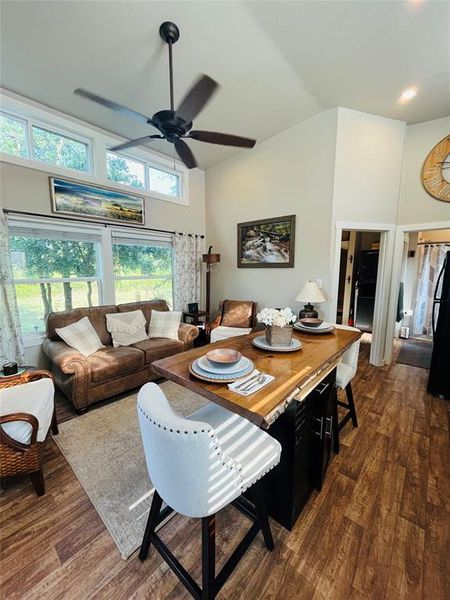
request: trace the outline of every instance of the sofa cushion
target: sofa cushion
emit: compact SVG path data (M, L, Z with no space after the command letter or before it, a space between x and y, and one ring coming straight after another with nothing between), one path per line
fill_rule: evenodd
M155 361L180 352L184 351L184 343L180 340L175 340L164 338L154 338L152 339L143 341L132 345L133 348L136 348L145 353L145 363L149 364Z
M124 347L114 348L110 346L101 349L86 359L90 364L92 375L92 381L96 383L107 381L126 375L143 368L145 364L144 360L145 356L142 351L132 347Z
M121 304L117 305L118 312L128 312L132 311L141 310L146 318L147 326L149 322L151 317L151 313L153 309L160 311L166 311L170 310L168 305L166 301L161 299L146 301L129 303Z
M61 339L54 329L63 327L78 321L84 317L88 317L92 325L100 338L101 342L105 345L111 345L112 341L111 336L106 328L106 314L114 313L118 312L117 306L111 305L104 306L83 308L79 308L66 311L56 312L50 313L47 320L47 337L52 340L56 341Z
M141 310L127 312L110 314L106 315L107 329L111 334L114 347L127 346L149 338L146 331L146 320L144 315Z
M169 339L178 340L178 333L182 315L181 311L162 311L152 310L151 318L148 329L148 338L167 338Z
M77 350L86 357L88 357L104 346L103 345L96 331L90 322L88 317L84 317L76 322L61 328L56 328L55 331L69 346Z

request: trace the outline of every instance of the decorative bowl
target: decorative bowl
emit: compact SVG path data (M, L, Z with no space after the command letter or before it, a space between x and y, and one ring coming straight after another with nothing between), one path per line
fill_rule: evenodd
M242 355L239 351L231 349L215 349L206 353L206 357L209 362L215 366L221 367L230 366L238 363L241 359Z
M317 327L322 324L323 320L318 318L313 318L310 317L306 318L300 319L301 324L306 327Z

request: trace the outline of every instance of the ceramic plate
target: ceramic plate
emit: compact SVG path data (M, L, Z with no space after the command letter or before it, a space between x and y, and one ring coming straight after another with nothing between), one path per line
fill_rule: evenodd
M330 323L324 322L318 327L313 327L303 326L300 322L294 323L294 328L299 331L304 332L316 334L327 333L331 332L335 329L334 325Z
M226 374L222 373L213 373L205 370L200 367L198 363L200 359L197 359L191 363L190 368L191 373L196 376L207 381L229 383L246 376L252 372L254 368L253 362L248 359L248 364L246 368L238 372L230 373Z
M17 373L8 375L4 375L4 374L0 372L0 376L1 378L5 378L17 376L25 372L26 369L24 368L19 368Z
M302 348L302 342L294 338L291 341L290 346L272 346L268 344L264 336L259 336L252 339L252 344L258 348L269 351L280 352L291 352L296 351Z
M237 372L245 370L249 365L250 360L243 356L235 365L229 365L220 367L210 363L206 356L202 356L202 357L198 359L198 366L209 373L233 375Z

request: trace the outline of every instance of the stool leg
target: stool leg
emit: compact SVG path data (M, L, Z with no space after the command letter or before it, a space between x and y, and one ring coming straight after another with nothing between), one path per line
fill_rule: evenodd
M207 517L202 517L202 600L213 600L215 597L215 514Z
M38 496L41 496L45 494L45 484L43 472L42 467L38 470L30 473L30 478L33 485Z
M252 497L255 507L256 513L261 523L261 529L266 547L271 552L274 548L274 543L270 527L267 506L264 493L264 487L262 481L258 481L252 486L251 491Z
M142 543L139 554L139 558L142 562L147 558L150 547L151 541L151 535L154 533L157 521L161 510L162 500L156 490L154 492L151 506Z
M57 435L59 432L57 420L56 409L56 407L55 406L53 413L51 424L51 430L54 435Z
M349 409L353 426L358 428L358 425L355 406L354 402L352 389L351 384L351 382L349 382L345 389L348 402L349 406Z
M332 432L333 438L333 450L335 454L338 454L340 450L339 435L339 428L338 405L338 392L335 386L333 393L333 400L332 398L333 406L333 428Z

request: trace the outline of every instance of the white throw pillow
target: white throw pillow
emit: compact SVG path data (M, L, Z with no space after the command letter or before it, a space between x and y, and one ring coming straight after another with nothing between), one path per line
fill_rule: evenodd
M84 317L76 322L61 328L55 328L56 333L70 346L82 353L86 357L94 353L99 349L104 347L97 333L91 323L88 317Z
M181 311L160 311L152 310L151 314L151 318L149 326L149 338L166 338L178 340L179 339L178 334L181 318Z
M146 320L142 310L130 311L131 312L107 314L106 319L107 329L111 334L114 347L127 346L148 339L146 331Z

